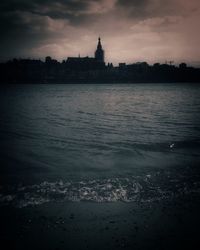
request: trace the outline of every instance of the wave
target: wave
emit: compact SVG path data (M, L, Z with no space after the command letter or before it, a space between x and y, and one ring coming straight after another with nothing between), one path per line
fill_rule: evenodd
M76 202L80 201L101 202L115 202L119 201L126 202L148 202L158 200L167 199L174 196L195 193L200 193L200 184L199 179L186 181L185 176L180 176L176 178L168 174L164 176L160 172L152 176L153 175L148 174L142 177L116 178L103 179L72 182L74 181L63 182L62 180L53 182L45 181L39 184L24 186L19 186L14 188L9 192L0 194L0 205L12 205L21 208L23 207L39 205L48 202L58 202L67 201Z

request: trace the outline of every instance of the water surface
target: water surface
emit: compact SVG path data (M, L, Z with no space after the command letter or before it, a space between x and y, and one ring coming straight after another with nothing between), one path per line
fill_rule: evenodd
M88 200L96 202L109 201L149 201L157 199L166 199L175 195L182 195L186 193L198 193L200 189L199 167L200 157L200 85L188 84L102 84L36 85L11 85L1 87L0 97L1 115L0 120L1 190L0 201L10 203L20 206L32 205L54 200L59 201L65 200L76 201Z

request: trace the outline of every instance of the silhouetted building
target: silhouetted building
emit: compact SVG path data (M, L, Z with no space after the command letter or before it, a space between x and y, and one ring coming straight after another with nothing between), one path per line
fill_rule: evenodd
M126 63L119 63L119 68L121 69L125 69L126 67Z
M57 60L53 59L49 56L48 55L45 59L45 63L49 65L52 65L57 63Z
M152 66L145 62L140 62L129 64L121 62L116 68L111 62L105 65L104 58L104 51L101 44L101 40L99 36L94 58L92 57L79 57L69 57L61 63L49 56L46 57L44 62L40 60L26 59L14 59L4 63L0 63L0 83L77 83L120 83L141 83L172 82L193 82L200 83L200 68L187 67L186 63L182 63L178 66L172 65L172 61L165 64L156 63Z
M187 64L185 63L180 63L179 66L180 69L186 69L187 68Z
M84 70L82 71L91 70L105 69L104 56L104 52L102 48L101 41L100 37L98 40L97 48L95 52L95 57L74 57L68 57L65 63L68 69L75 70Z
M101 39L99 36L98 41L98 43L97 48L95 52L95 57L96 61L100 62L104 62L104 49L103 51L101 43Z
M47 63L51 63L52 59L50 56L47 56L45 59L46 64Z
M68 57L67 62L66 60L66 65L68 69L79 70L88 70L95 69L96 67L96 63L95 58L85 57Z

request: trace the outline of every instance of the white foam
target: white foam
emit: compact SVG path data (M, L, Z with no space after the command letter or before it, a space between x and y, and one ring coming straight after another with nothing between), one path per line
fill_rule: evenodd
M195 193L195 190L199 190L200 183L195 182L193 187L188 187L187 183L180 181L176 183L170 181L174 179L169 179L167 185L159 184L158 180L154 179L158 175L153 176L149 174L142 177L119 178L101 179L84 181L74 182L71 181L65 182L61 180L54 182L45 181L41 183L27 186L21 186L11 193L7 194L0 194L0 202L3 204L12 204L19 207L34 206L53 201L71 201L75 202L80 201L105 202L113 202L120 201L124 202L143 201L150 201L162 199L166 199L175 195L188 194L192 192Z

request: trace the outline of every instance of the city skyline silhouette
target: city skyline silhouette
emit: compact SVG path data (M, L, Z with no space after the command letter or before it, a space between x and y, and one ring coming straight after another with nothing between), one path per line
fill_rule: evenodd
M166 1L164 5L160 0L127 1L117 0L101 0L95 1L87 0L83 1L61 0L56 1L52 0L40 0L42 1L31 0L27 2L20 0L2 0L0 4L1 23L0 21L1 34L0 61L6 61L13 58L27 58L40 59L50 56L59 61L65 60L68 57L76 56L80 53L82 57L92 57L96 44L96 39L99 35L103 38L104 44L104 48L106 52L105 61L110 62L116 65L120 62L132 63L139 61L145 61L151 64L158 62L173 61L178 64L184 61L193 66L199 66L199 60L200 56L199 51L200 35L197 31L200 20L200 5L198 0L186 1L182 0Z

